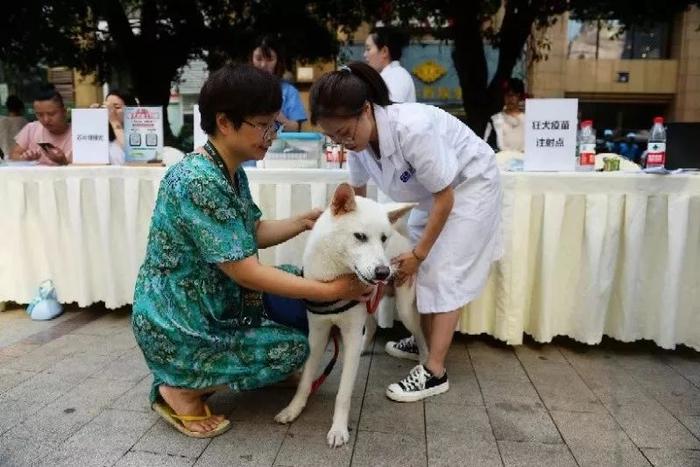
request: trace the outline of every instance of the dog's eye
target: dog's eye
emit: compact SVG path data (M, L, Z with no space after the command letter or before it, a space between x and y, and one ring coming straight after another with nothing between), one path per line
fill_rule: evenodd
M384 234L382 234L381 239L382 243L386 242L386 241L388 237Z
M358 240L362 242L366 242L368 239L366 234L360 233L354 233L354 237Z

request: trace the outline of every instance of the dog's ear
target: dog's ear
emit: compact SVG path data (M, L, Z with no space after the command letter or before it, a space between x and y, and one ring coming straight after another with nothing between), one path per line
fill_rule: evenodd
M333 196L330 207L333 215L336 216L348 213L354 211L356 208L355 196L353 188L348 183L341 183L336 189Z
M390 203L383 205L386 211L389 218L390 223L392 224L396 223L399 219L409 212L411 209L417 205L417 203Z

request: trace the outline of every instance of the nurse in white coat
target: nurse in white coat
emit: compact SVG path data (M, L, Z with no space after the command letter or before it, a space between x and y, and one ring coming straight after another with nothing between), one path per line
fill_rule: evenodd
M311 89L311 122L319 124L327 135L350 150L348 162L351 183L358 195L366 195L366 183L371 180L395 201L419 203L409 216L408 227L414 248L395 259L399 270L395 280L400 283L415 275L418 307L429 346L429 356L424 365L418 364L404 379L387 387L387 397L400 402L416 401L447 391L449 386L445 362L461 309L480 295L485 285L492 262L501 256L500 227L501 187L495 156L490 147L459 120L438 108L421 104L392 104L386 85L375 70L363 63L354 62L320 78Z
M398 103L416 102L416 96L415 85L410 74L400 63L403 48L408 42L406 37L398 31L386 28L379 28L372 31L366 39L365 44L364 58L370 66L380 73L389 90L390 101Z

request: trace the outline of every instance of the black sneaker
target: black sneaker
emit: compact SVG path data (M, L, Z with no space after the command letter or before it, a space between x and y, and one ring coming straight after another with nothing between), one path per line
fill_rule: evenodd
M421 400L431 396L441 394L449 390L449 384L447 372L440 378L436 377L421 364L419 364L410 371L409 375L397 383L392 384L387 388L386 393L387 397L398 402L413 402Z
M419 350L416 344L415 339L412 335L398 341L388 341L385 346L385 351L390 355L394 357L399 358L417 361L420 361Z

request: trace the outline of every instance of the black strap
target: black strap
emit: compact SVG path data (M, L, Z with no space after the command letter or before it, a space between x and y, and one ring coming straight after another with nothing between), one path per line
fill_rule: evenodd
M236 194L238 194L238 183L237 179L234 181L223 159L212 143L208 140L203 147L207 154L217 166L221 171L228 182L233 189Z
M338 314L348 310L357 305L360 301L350 300L344 303L340 300L330 303L333 304L340 303L340 305L336 307L328 306L330 307L321 307L317 308L312 305L315 302L304 300L307 310L308 311L313 314L323 315Z
M313 314L322 315L338 314L348 310L360 303L359 301L351 300L346 301L340 300L321 302L304 299L304 301L307 311ZM302 268L301 272L301 276L304 277L304 272Z

